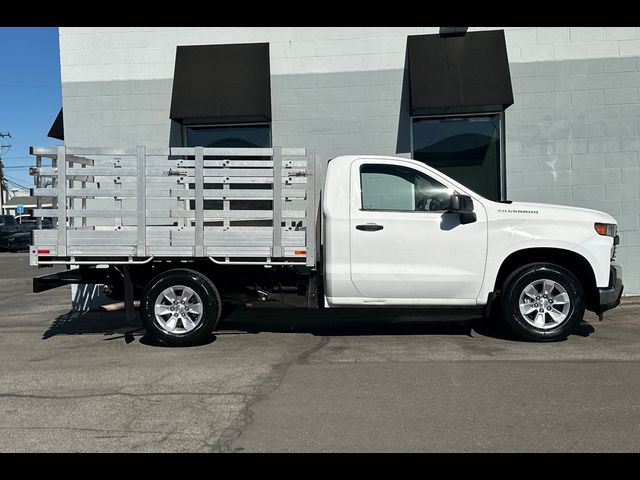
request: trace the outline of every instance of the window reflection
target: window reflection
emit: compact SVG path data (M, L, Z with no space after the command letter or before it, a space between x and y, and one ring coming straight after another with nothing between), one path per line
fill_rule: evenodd
M185 127L185 146L189 147L202 146L206 148L266 148L271 147L270 129L269 125L235 125L231 126Z
M439 118L427 118L413 119L413 158L424 162L486 197L495 200L500 200L500 115L494 115Z
M270 124L261 124L259 125L194 126L185 127L185 147L192 147L201 146L207 148L271 148ZM270 210L274 207L272 200L239 200L229 200L228 210ZM272 184L234 183L227 186L231 190L243 190L272 189ZM272 220L231 220L228 225L235 226L272 226ZM208 200L204 201L204 210L223 210L223 200ZM223 185L219 183L212 183L204 182L204 189L222 189ZM257 161L262 160L266 161L270 160L271 156L252 156L251 160ZM224 223L220 221L205 222L205 226L219 226ZM221 157L207 156L209 160L219 160L228 159L228 157ZM195 211L195 200L190 200L190 209ZM195 188L195 184L190 184L188 188Z

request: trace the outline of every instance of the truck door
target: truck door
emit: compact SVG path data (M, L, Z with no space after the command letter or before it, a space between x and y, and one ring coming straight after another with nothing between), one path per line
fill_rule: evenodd
M421 170L411 163L398 160L357 159L351 164L350 223L350 248L351 280L363 297L381 299L414 299L416 304L442 303L437 300L454 300L468 299L473 304L482 286L487 250L487 222L484 207L477 201L473 202L477 221L461 225L459 213L446 213L453 188L434 178L427 169Z

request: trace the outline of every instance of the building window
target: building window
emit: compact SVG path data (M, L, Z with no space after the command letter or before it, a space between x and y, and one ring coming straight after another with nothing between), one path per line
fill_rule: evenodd
M451 193L450 189L424 174L414 169L395 165L373 164L362 165L360 172L362 199L362 210L420 211L441 211L449 207Z
M491 200L498 200L502 198L503 185L502 168L503 140L501 125L503 114L492 114L488 115L414 118L412 126L412 154L414 159L421 161L447 175L476 192Z
M183 126L183 145L187 147L224 148L271 148L271 130L269 122L260 124L251 124L192 126ZM274 207L272 200L227 200L229 210L270 210ZM234 183L225 186L230 189L244 189L251 190L272 188L270 184ZM271 220L232 220L228 225L235 226L241 225L248 226L268 226L272 224ZM206 200L204 202L204 210L223 210L223 200ZM226 188L221 184L204 182L204 189L221 189ZM216 221L204 222L204 226L221 226L224 222ZM252 156L250 160L270 160L271 156ZM190 209L195 211L195 200L190 200ZM209 156L208 159L224 159L229 157L215 157ZM195 184L190 184L189 188L195 188Z
M269 123L263 124L241 125L205 126L184 126L184 146L191 147L201 146L211 148L267 148L271 147L271 133Z

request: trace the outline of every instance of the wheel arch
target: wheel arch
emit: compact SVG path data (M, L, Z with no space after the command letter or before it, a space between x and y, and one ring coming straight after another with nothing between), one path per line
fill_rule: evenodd
M241 290L239 286L233 284L232 280L240 277L239 267L231 266L219 266L208 260L196 259L188 259L160 258L157 260L144 265L133 265L129 267L131 277L134 285L136 298L139 298L149 283L162 274L176 270L187 270L195 272L205 277L215 285L223 301L227 301L227 296ZM123 277L120 266L111 266L108 272L109 284L116 288L122 288L121 283Z
M572 273L581 284L585 293L585 305L587 309L592 310L597 307L599 298L595 275L592 266L586 258L578 253L567 249L547 247L536 247L523 249L513 252L504 259L499 269L495 280L493 292L495 296L501 292L504 282L510 274L519 268L527 264L540 262L556 264Z

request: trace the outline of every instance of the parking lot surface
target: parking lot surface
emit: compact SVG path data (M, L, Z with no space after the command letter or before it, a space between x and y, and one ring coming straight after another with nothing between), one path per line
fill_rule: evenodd
M640 450L640 301L627 299L601 322L589 313L576 332L564 342L542 344L519 342L501 330L489 329L478 316L463 311L387 310L237 310L204 346L168 349L149 339L139 322L127 323L122 312L70 312L70 291L66 287L39 294L31 294L31 277L52 272L28 267L28 254L3 252L0 257L0 452L150 452L335 451L572 452Z

